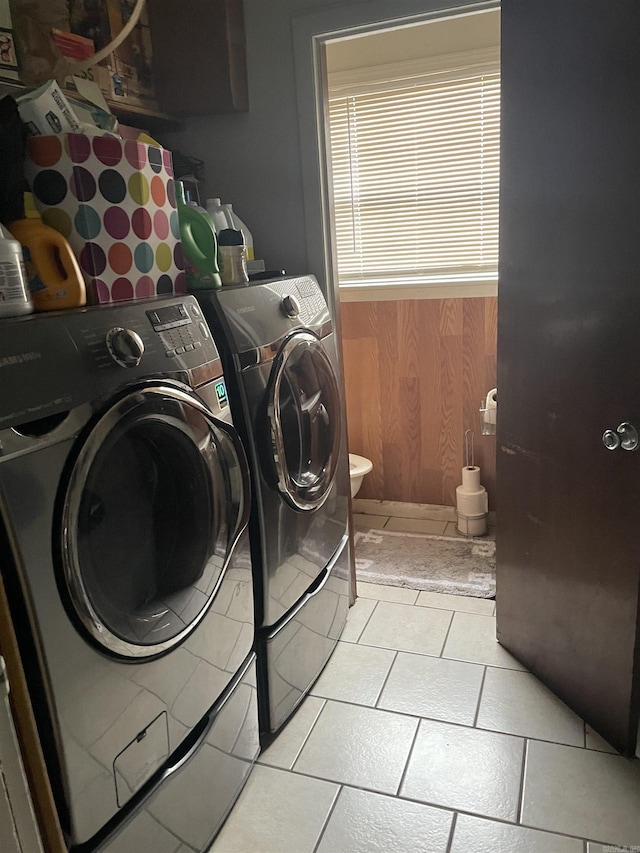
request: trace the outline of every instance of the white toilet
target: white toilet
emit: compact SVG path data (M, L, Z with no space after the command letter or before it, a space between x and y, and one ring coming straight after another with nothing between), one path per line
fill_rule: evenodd
M350 485L351 491L351 497L354 498L361 486L363 480L366 475L372 471L373 464L369 459L349 452Z

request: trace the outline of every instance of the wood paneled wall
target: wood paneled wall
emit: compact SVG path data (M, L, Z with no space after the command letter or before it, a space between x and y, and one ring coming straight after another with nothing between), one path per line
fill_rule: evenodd
M475 463L481 467L482 482L489 492L490 508L495 509L495 436L481 436L480 403L496 382L497 297L341 303L341 308L349 445L351 451L370 458L375 468L366 478L357 497L455 506L455 488L460 484L464 455L464 431L469 428L475 432Z

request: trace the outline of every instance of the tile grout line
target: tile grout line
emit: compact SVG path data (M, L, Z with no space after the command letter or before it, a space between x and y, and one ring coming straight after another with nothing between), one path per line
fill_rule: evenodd
M610 843L599 840L588 839L555 829L543 828L539 826L520 823L492 815L448 806L438 802L418 799L360 785L356 783L338 781L327 777L315 776L309 773L291 770L284 768L265 765L282 772L309 779L313 779L335 785L342 789L351 789L363 792L418 805L423 805L433 809L451 814L467 816L509 827L527 829L544 834L566 838L582 842L607 845Z
M378 707L378 705L365 704L361 702L331 697L320 696L319 694L310 694L315 698L323 699L325 703L331 702L342 705L352 706L358 708L372 710L382 713L391 714L420 721L432 722L438 724L447 725L482 733L498 735L503 737L538 743L543 743L564 748L584 751L583 746L528 735L500 730L477 727L476 723L469 724L456 721L427 716L410 712ZM490 668L489 665L474 664L478 666L484 666L485 670ZM610 753L601 752L598 754L609 755Z
M472 660L467 657L443 657L442 654L434 654L403 648L400 649L388 646L376 645L370 642L360 642L359 640L357 644L373 648L385 649L391 651L400 651L409 654L439 659L448 660L471 664L479 666L486 666L504 671L515 672L525 672L529 674L527 670L510 666L495 664L486 664L484 661ZM448 611L454 614L461 611ZM439 612L448 612L441 609ZM351 643L354 641L342 641ZM478 614L469 614L472 615L480 615Z
M414 589L377 583L361 579L358 583L359 587L366 586L375 586L389 589L416 593L416 600L412 602L390 598L369 596L360 592L356 598L379 602L395 604L402 604L406 606L415 606L425 609L457 613L473 616L478 616L495 619L495 614L483 612L475 609L458 608L450 605L444 606L431 601L427 605L419 603L420 597L423 593L437 596L446 595L452 598L457 598L480 602L490 602L495 607L494 602L490 599L473 596L459 595L452 593L444 593L427 589Z
M404 768L403 769L399 783L396 790L395 797L400 798L400 792L410 765L412 756L421 726L420 720L418 720L410 748L408 752Z
M477 729L477 724L479 716L482 697L488 668L485 664L483 673L475 712L473 721L472 728Z
M367 599L370 600L374 600L375 603L372 609L355 641L355 644L360 644L360 640L366 629L375 611L376 611L379 600L373 599ZM367 645L366 643L362 645Z
M328 701L325 697L316 697L322 699L322 704L309 729L294 757L291 766L288 770L293 771L293 769L302 752L302 751L315 727Z
M332 804L327 814L321 830L313 849L313 853L316 853L321 843L337 804L341 794L344 789L344 785L340 783Z
M450 831L448 842L446 849L446 853L451 853L457 822L458 813L456 810L453 815Z
M525 738L524 742L522 767L521 771L519 795L518 799L517 816L516 821L518 825L522 825L522 821L524 806L525 785L526 771L528 756L529 739Z
M453 515L455 512L455 507L443 504L439 505L431 505L435 507L433 511L424 510L424 517L416 517L409 515L395 515L388 513L375 513L363 511L353 513L360 515L367 515L375 518L382 517L405 519L407 518L412 519L435 521L442 521L443 510L451 510ZM411 502L401 501L394 503L411 504L409 505L419 506L419 504L412 504ZM447 523L455 523L455 515L451 520L447 519Z
M378 703L380 700L387 684L392 670L397 660L398 656L400 652L396 650L393 659L385 677L382 684L375 701L373 708L379 710L385 710L378 708Z
M449 636L453 623L455 617L456 611L451 611L452 615L449 623L439 655L436 656L442 659L443 655Z

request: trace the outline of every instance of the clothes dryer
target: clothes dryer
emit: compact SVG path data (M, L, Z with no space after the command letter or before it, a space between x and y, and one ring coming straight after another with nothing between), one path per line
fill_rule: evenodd
M8 590L46 761L65 836L71 851L107 850L111 853L154 853L184 845L198 852L207 848L247 777L259 748L255 667L252 578L247 529L250 496L247 460L230 415L224 375L219 356L194 297L187 296L36 316L0 323L0 498L3 577Z
M333 323L320 287L313 276L289 277L197 294L201 306L221 350L235 422L249 451L254 490L250 527L255 585L260 722L264 744L281 727L310 688L327 661L344 626L348 605L349 583L348 497L350 488L343 398Z

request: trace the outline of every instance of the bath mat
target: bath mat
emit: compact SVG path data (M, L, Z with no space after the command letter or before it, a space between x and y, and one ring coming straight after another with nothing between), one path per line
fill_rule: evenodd
M495 540L475 539L389 531L382 529L358 528L354 535L356 562L356 576L360 581L414 589L484 598L492 598L495 594Z

